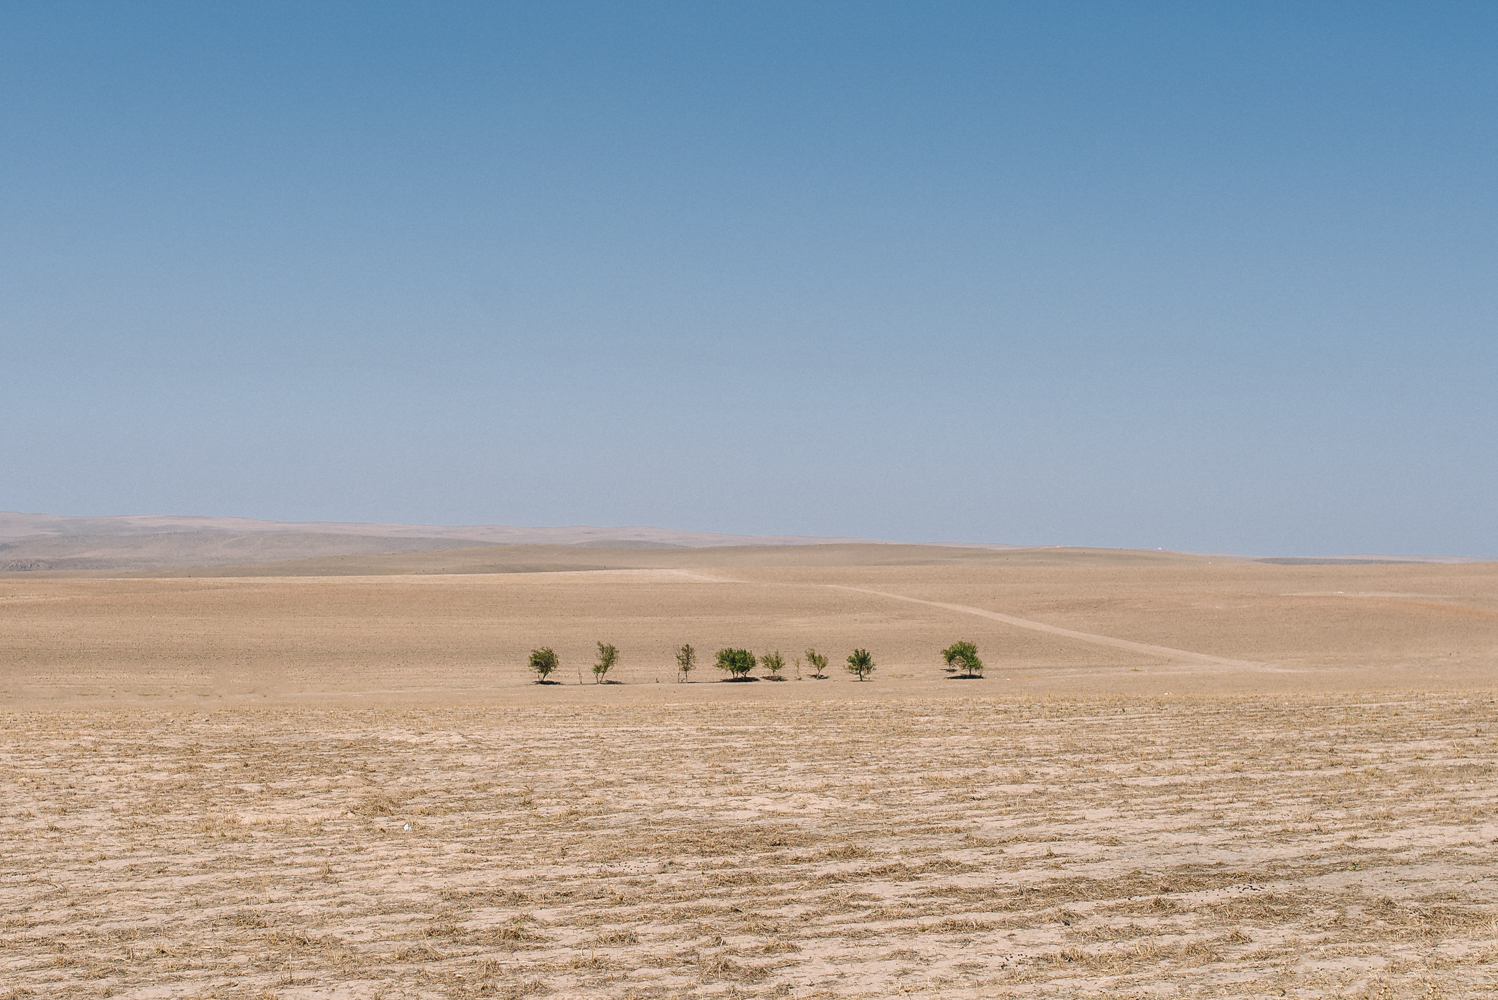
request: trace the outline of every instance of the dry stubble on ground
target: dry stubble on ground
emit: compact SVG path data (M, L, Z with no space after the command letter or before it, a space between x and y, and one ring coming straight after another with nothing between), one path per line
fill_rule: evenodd
M0 777L4 996L267 996L277 997L1095 995L1486 996L1498 987L1494 702L1490 696L1014 701L969 695L916 699L807 696L798 698L535 705L520 708L217 713L13 712L6 717Z

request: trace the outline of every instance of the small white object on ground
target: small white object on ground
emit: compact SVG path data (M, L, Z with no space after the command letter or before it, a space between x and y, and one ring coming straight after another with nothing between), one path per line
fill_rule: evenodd
M412 828L410 824L406 823L403 827L403 831L410 831Z

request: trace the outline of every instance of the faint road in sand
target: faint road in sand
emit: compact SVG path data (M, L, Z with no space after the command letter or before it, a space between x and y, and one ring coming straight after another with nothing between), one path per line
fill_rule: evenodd
M1014 626L1105 646L1197 664L1260 670L1274 670L1265 664L1214 656L1207 654L1132 641L1115 637L1075 630L974 607L915 598L882 591L843 585L830 584L825 586L835 589L871 595L983 617Z

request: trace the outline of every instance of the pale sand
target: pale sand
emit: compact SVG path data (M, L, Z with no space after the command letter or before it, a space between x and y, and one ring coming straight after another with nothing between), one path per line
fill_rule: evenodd
M858 547L783 555L590 552L607 571L120 580L0 578L0 997L11 996L1082 996L1489 996L1498 985L1498 700L1498 566L1287 566L1142 554L891 552L888 566ZM692 685L672 684L671 649L681 641L796 653L813 644L833 658L833 679L723 685L705 662ZM985 680L947 681L936 652L957 637L977 641L989 666ZM600 638L621 647L620 685L576 684ZM361 572L485 568L426 552L360 563ZM544 642L562 653L564 687L528 684L524 654ZM880 668L862 685L838 668L854 644L872 649ZM536 550L523 558L575 566L579 553Z

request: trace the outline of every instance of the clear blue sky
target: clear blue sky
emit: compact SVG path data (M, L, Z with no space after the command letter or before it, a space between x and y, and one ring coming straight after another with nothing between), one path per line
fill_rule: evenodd
M435 523L647 524L698 530L1281 553L1414 552L1498 557L1498 7L1492 4L807 4L36 4L0 5L0 508L73 514L180 513Z

